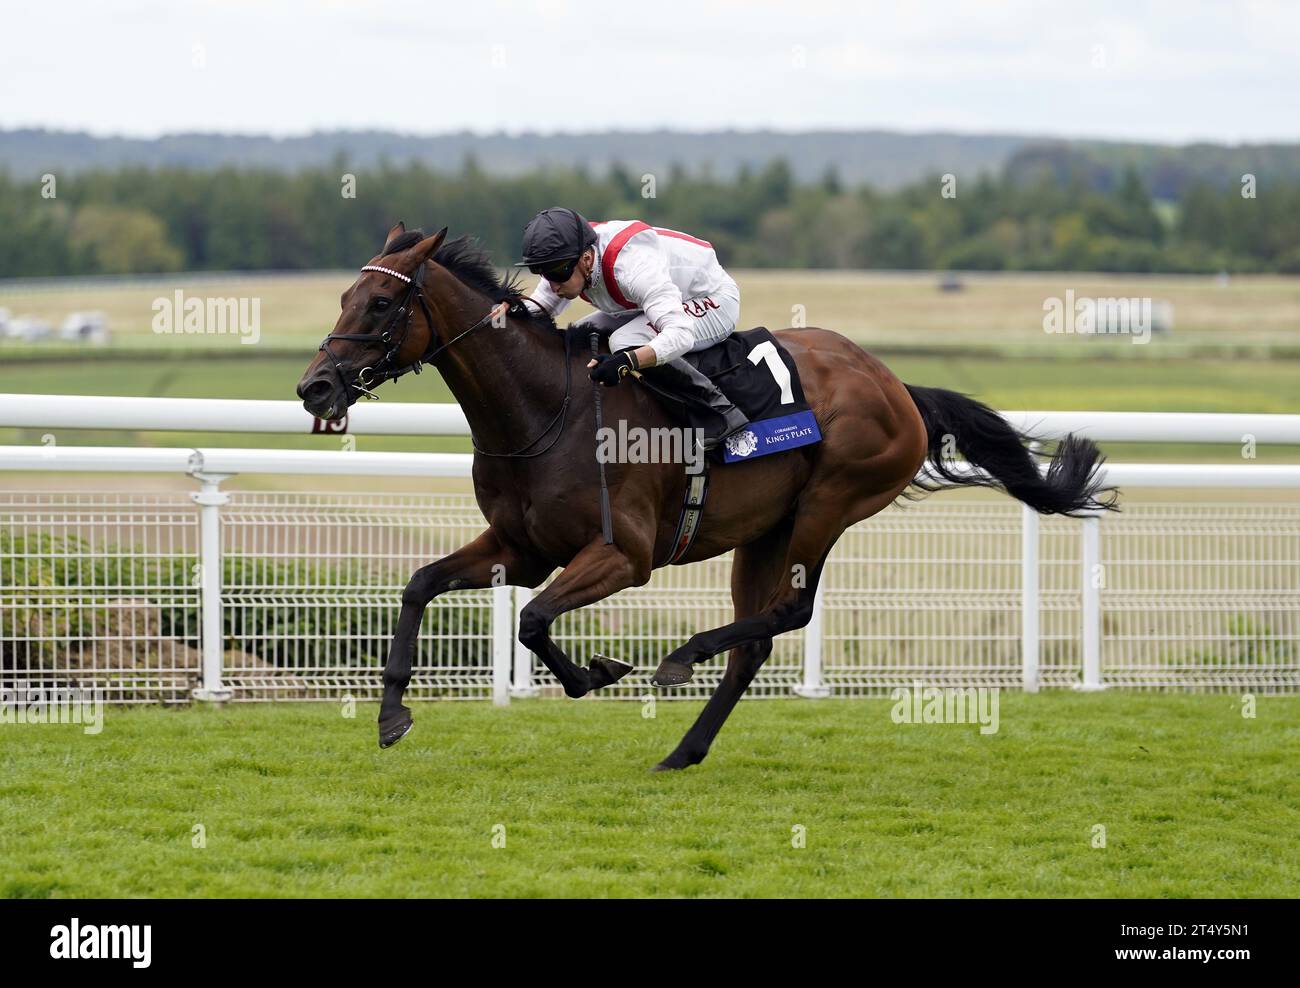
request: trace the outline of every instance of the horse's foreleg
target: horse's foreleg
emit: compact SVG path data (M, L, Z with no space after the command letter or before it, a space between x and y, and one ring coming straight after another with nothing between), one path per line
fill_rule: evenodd
M430 601L444 592L462 589L482 589L496 584L535 586L550 572L546 566L528 558L501 541L490 527L474 540L456 551L416 571L405 588L396 629L383 675L384 691L379 717L379 744L385 748L394 744L409 731L412 721L410 710L401 703L411 677L413 658L423 615Z
M673 752L655 767L655 771L686 768L703 760L717 734L762 665L770 655L773 647L772 639L768 638L731 649L725 672L704 709ZM785 575L784 564L791 532L790 524L783 524L752 543L737 549L733 557L731 581L735 617L739 619L755 614L766 604Z
M540 658L561 684L569 697L578 698L595 689L612 684L632 669L631 664L597 657L587 669L576 666L550 638L549 627L559 615L595 602L628 587L646 582L649 566L639 566L617 545L606 545L602 541L591 543L581 550L548 587L534 598L520 613L519 640Z

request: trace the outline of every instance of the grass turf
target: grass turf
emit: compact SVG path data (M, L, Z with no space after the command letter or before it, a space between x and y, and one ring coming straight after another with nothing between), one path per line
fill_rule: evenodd
M502 710L480 703L419 704L414 732L392 751L375 748L373 704L346 720L334 705L233 706L221 709L108 708L102 734L88 737L79 725L0 725L0 894L7 897L196 896L1009 896L1236 897L1295 896L1300 878L1300 775L1295 769L1300 732L1300 697L1260 697L1256 719L1242 718L1239 696L1118 693L1003 695L999 733L982 737L973 725L894 725L889 701L759 701L743 703L704 764L682 773L648 773L697 714L699 703L660 703L652 720L637 703L529 701ZM204 827L206 847L192 847L195 825ZM1096 824L1105 827L1106 847L1093 847ZM791 846L796 827L804 827L805 848Z

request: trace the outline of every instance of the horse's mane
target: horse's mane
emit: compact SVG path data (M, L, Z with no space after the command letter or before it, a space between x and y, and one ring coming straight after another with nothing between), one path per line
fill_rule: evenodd
M525 297L521 285L521 274L512 271L502 277L485 249L477 239L469 235L463 235L444 242L434 253L431 259L445 268L464 284L484 294L495 302L504 301L519 303ZM406 250L425 239L426 235L422 230L415 229L403 232L384 245L380 257ZM554 330L555 325L551 317L532 306L520 306L528 314L527 321Z

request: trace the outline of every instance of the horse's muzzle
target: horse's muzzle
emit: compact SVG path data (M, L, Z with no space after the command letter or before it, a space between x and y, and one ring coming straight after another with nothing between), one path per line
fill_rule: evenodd
M298 396L302 399L304 407L313 416L327 420L339 417L348 405L345 397L338 395L336 385L325 377L320 377L305 383L300 383L297 389Z

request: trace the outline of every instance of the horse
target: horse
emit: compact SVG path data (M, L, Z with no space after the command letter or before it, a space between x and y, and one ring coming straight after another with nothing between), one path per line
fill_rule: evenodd
M517 638L545 664L569 697L578 698L620 680L632 666L600 655L581 667L551 640L549 630L559 616L645 582L670 557L687 479L680 463L609 463L606 478L612 542L604 538L593 420L598 387L585 381L588 353L548 317L525 306L517 274L501 278L485 251L468 235L448 240L446 227L430 236L398 223L341 298L341 315L300 378L296 391L309 414L334 421L372 388L429 364L439 370L472 429L474 491L488 528L463 547L414 571L402 594L399 617L383 674L378 742L387 749L412 729L411 710L402 704L424 610L441 593L507 584L533 589L561 570L521 611ZM993 486L1044 514L1082 514L1114 507L1096 473L1102 456L1092 441L1069 435L1059 442L1044 473L1029 446L1039 440L1015 429L994 410L959 392L904 384L880 361L838 332L808 326L774 333L793 359L823 438L814 445L712 468L707 508L691 548L673 564L686 565L732 551L733 622L695 634L663 658L651 682L664 689L690 682L694 665L727 651L725 671L696 721L655 770L675 770L698 764L773 648L773 637L807 626L824 563L842 532L903 497L917 497L941 484ZM603 393L603 416L647 429L674 428L677 419L646 388L628 381ZM954 449L980 471L972 471L953 459ZM930 481L916 478L928 463Z

